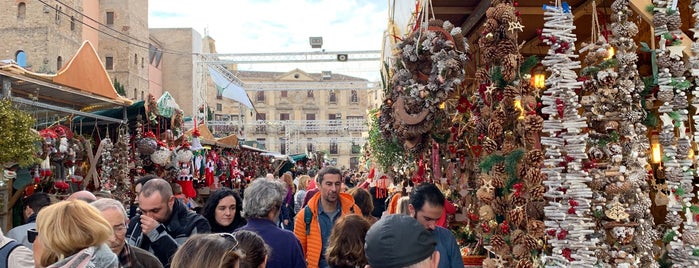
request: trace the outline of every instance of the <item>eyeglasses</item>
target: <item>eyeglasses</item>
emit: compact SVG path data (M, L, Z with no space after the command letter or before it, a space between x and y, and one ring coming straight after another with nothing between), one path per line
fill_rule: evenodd
M113 229L114 233L120 235L124 235L126 233L127 229L126 225L125 224L121 224L117 226L114 226Z
M32 228L27 230L27 235L28 241L33 244L38 235L38 231L36 229Z
M238 242L238 241L234 235L230 233L218 233L216 234L211 234L213 235L217 235L226 239L232 240L234 243L230 250L233 251L237 249L239 243Z

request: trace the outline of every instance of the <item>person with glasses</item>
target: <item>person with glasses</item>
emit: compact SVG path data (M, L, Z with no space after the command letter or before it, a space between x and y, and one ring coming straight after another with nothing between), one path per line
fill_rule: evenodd
M100 214L98 210L84 201L74 200L59 202L42 209L37 216L37 228L28 230L28 238L33 244L35 264L39 267L69 267L73 268L94 267L115 268L119 267L118 257L109 248L106 243L113 231L112 227Z
M128 225L126 237L128 243L132 246L139 247L154 254L162 264L166 267L179 246L187 240L191 235L210 232L210 225L204 217L190 210L180 201L174 197L170 183L160 178L150 180L143 185L138 197L139 206L141 213L131 219Z
M273 179L260 178L253 181L244 191L243 208L243 215L248 221L247 225L239 229L255 232L263 238L263 239L272 249L266 265L267 268L306 268L306 263L303 254L300 242L292 232L279 228L278 222L284 197L287 195L287 190L282 183Z
M171 263L172 268L240 268L240 261L244 256L239 247L236 237L229 233L218 233L216 234L197 234L192 236L184 243L181 246L173 256Z
M436 249L439 253L439 267L445 267L460 268L464 267L463 261L460 250L453 233L449 230L437 225L437 222L440 218L444 209L445 199L444 195L434 184L424 183L413 189L410 194L408 209L410 215L414 218L429 231L436 242Z
M118 256L121 267L126 268L152 268L162 268L163 266L155 256L148 252L137 247L131 247L126 243L127 219L126 212L122 203L116 200L108 198L103 198L91 203L91 205L98 209L102 215L113 228L113 233L108 240L107 243L112 251Z

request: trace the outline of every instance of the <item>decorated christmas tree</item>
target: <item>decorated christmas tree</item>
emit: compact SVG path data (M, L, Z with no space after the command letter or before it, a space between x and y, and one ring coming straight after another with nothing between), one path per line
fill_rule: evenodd
M478 181L479 187L476 193L479 201L477 230L490 254L483 263L483 267L535 267L544 244L545 229L543 219L544 195L545 189L542 183L545 177L540 170L545 158L540 148L538 133L543 129L543 119L535 112L538 107L537 90L529 84L529 71L537 62L536 58L524 59L518 51L518 34L522 31L523 27L516 7L518 3L507 0L497 0L492 2L486 13L486 21L478 44L483 64L476 73L476 84L478 88L474 102L475 108L469 121L475 131L471 134L477 142L470 147L481 148Z
M574 17L567 3L557 2L554 6L544 5L544 27L541 31L541 38L545 44L550 45L547 55L542 63L550 74L546 81L546 88L541 99L543 105L542 114L549 116L544 122L543 131L547 136L543 137L541 142L544 147L546 158L542 172L548 177L544 182L548 189L545 195L548 201L545 207L547 242L551 249L549 256L545 258L544 265L548 267L592 267L598 262L594 252L600 239L590 239L586 237L594 232L595 223L591 214L591 204L592 192L587 184L591 179L589 175L583 168L583 161L587 159L586 148L587 135L582 133L587 130L587 122L579 113L579 95L575 92L583 86L574 70L582 68L575 50Z

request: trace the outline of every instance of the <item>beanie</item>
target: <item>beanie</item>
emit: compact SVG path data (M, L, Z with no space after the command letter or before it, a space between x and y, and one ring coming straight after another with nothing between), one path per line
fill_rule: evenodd
M405 214L394 214L383 217L370 228L366 235L365 248L365 254L369 263L372 268L399 268L412 265L420 262L431 256L435 250L436 242L429 231L415 219Z

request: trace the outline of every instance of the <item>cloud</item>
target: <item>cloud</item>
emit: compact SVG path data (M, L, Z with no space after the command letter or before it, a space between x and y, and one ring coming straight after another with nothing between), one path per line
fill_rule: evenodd
M193 28L203 35L205 31L216 40L216 47L219 53L258 53L281 52L305 52L312 51L307 38L314 36L323 36L323 48L328 51L381 50L382 38L388 20L387 1L353 0L338 1L334 0L234 0L210 0L202 1L180 0L150 0L149 5L149 28Z

